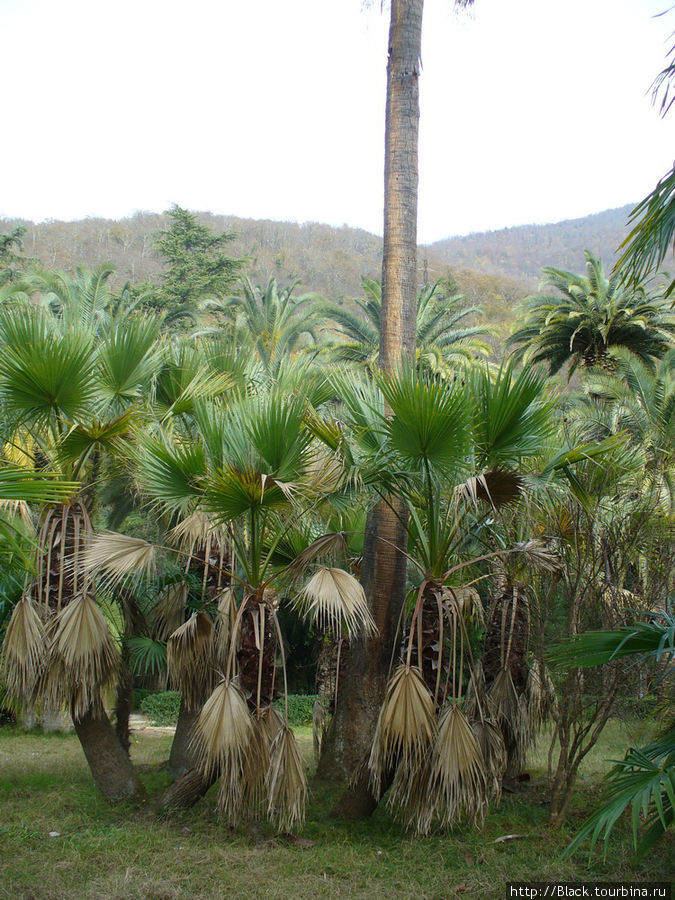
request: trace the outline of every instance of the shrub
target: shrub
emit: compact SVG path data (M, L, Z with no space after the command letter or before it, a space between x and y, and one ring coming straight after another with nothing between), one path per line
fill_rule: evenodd
M312 724L314 702L318 699L318 695L289 694L288 699L288 708L289 724L292 726L311 726ZM283 697L275 701L275 705L279 711L283 714L284 710L284 702Z
M151 694L145 697L141 702L140 706L142 711L154 725L160 726L175 725L177 721L180 707L181 697L180 692L174 691L165 691Z
M140 711L142 702L144 701L146 697L156 694L159 691L140 688L133 688L133 694L132 707L134 711Z

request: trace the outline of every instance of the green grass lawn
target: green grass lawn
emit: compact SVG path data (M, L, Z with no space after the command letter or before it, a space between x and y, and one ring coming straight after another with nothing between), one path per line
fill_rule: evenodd
M23 732L0 727L0 897L15 900L60 900L64 898L95 898L101 900L151 900L238 898L397 898L503 897L506 880L667 880L671 877L674 842L670 837L640 866L632 868L629 822L621 823L604 862L601 852L589 863L586 855L563 863L557 859L572 833L597 802L606 759L621 757L628 743L636 741L635 727L612 721L582 769L567 828L561 833L547 829L546 741L542 739L532 756L532 779L516 794L507 794L482 831L470 829L418 839L406 834L381 807L371 820L355 823L330 819L331 789L313 785L306 825L299 838L278 837L265 826L250 826L234 832L217 821L214 790L192 810L161 819L149 809L110 807L97 795L75 736ZM133 736L132 755L151 794L159 792L169 779L160 766L168 754L172 735L145 730ZM308 763L312 763L310 729L297 730ZM494 839L513 832L523 837L498 844Z

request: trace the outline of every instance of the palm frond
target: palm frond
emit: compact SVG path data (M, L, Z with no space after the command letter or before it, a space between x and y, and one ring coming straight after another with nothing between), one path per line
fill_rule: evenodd
M15 606L6 630L3 645L4 664L3 669L5 686L8 698L15 703L29 702L45 664L46 640L46 633L35 603L28 595L24 595Z
M372 635L376 630L363 588L355 577L341 569L321 567L300 592L296 601L297 606L302 615L317 624L319 628L330 631L338 637L342 635L343 629L352 637L359 634Z
M113 583L132 577L147 577L153 573L156 565L156 547L143 539L113 532L104 532L95 536L84 554L83 565L86 572L103 574L109 582Z
M266 782L268 797L268 815L277 828L279 832L288 832L300 827L304 821L307 793L305 773L300 753L294 734L288 725L284 724L275 737L270 748L270 764Z

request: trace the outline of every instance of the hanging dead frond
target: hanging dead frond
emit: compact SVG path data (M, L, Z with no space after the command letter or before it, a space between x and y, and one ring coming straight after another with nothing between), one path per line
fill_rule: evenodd
M185 620L185 606L189 592L189 585L185 582L177 582L165 586L158 595L153 607L153 631L158 640L167 640L171 634L175 632Z
M502 782L507 763L505 745L500 728L492 721L488 719L479 719L472 722L472 728L482 755L487 782L489 797L495 804L501 800Z
M217 602L217 611L215 620L214 641L214 660L216 665L224 669L229 649L231 633L238 611L235 589L226 587L219 596Z
M532 539L527 541L514 544L513 551L522 554L525 562L530 566L538 571L552 573L559 573L561 569L561 561L557 553L556 553L542 541L537 539Z
M231 680L223 679L216 687L204 705L195 726L191 745L199 766L207 777L220 776L219 808L234 825L241 815L244 799L243 786L243 770L244 760L249 747L253 725L246 702L241 692Z
M438 808L437 797L430 789L432 774L432 753L430 747L424 756L414 764L411 770L404 762L397 767L387 802L395 817L403 823L407 829L419 835L425 835L429 833L436 817Z
M287 832L300 827L304 821L307 792L305 774L299 749L294 734L285 723L277 734L270 748L270 764L266 780L266 785L268 796L268 816L280 832Z
M86 573L102 573L112 583L135 576L148 577L155 571L156 547L143 539L112 532L104 532L95 536L84 554L83 565Z
M488 503L495 509L514 501L522 495L525 484L524 478L517 473L501 469L496 469L469 478L456 489L457 498L467 500L476 505L480 501Z
M213 525L207 513L201 510L196 510L184 518L173 528L169 531L167 536L171 544L179 547L191 553L191 549L195 546L202 546L214 532Z
M324 534L315 540L296 556L292 563L288 567L290 571L296 574L304 573L308 566L320 558L339 556L345 558L348 553L347 535L343 532Z
M526 690L530 731L533 735L557 709L557 700L555 688L548 669L537 659L533 659L529 669Z
M423 758L436 734L436 724L432 697L418 668L401 665L396 669L389 682L378 720L368 764L371 781L375 794L379 796L382 776L397 764L406 766L409 771L414 770Z
M444 711L439 722L438 735L433 748L431 767L432 775L428 790L438 806L437 816L441 827L449 827L462 819L480 827L484 820L488 803L488 786L482 754L473 730L458 704L452 703Z
M270 749L273 738L264 710L254 712L251 718L252 722L250 739L247 751L244 757L242 774L243 784L243 799L245 808L252 813L262 811L266 793L265 782L270 762Z
M35 526L35 519L28 503L24 500L12 499L3 499L0 499L0 510L4 510L13 515L17 516L28 529L33 530Z
M3 646L4 665L3 672L5 687L8 698L14 703L30 703L34 693L36 685L45 665L46 649L46 636L44 627L35 603L28 595L24 595L15 606L6 630Z
M72 704L72 716L77 719L99 702L101 689L111 681L117 670L119 662L119 649L111 634L107 623L99 606L88 593L83 593L70 601L61 611L54 621L52 641L45 685L45 697L52 699L52 705L57 706L64 702Z
M341 569L320 567L300 593L296 601L301 614L323 629L332 631L336 636L340 636L345 629L349 635L373 635L376 630L362 586L353 576Z
M181 692L188 709L199 709L213 682L213 623L205 612L194 612L188 620L171 634L167 642L167 668L172 681Z
M511 673L507 668L501 667L488 691L488 695L492 702L495 713L499 719L508 723L513 726L519 719L519 697L515 687Z

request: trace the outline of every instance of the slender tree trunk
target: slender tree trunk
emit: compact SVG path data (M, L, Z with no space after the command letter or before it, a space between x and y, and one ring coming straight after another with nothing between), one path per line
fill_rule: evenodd
M386 110L382 300L379 365L385 372L396 368L402 359L413 360L416 330L417 219L419 104L419 73L422 27L423 0L391 0ZM361 577L379 634L366 642L354 642L348 672L339 693L337 710L326 738L318 773L322 777L345 778L366 761L385 689L406 583L406 520L402 504L381 502L369 516ZM338 805L337 812L354 818L371 814L379 800L370 794L363 770Z
M178 719L169 757L169 768L172 778L177 779L194 767L195 761L191 750L190 743L194 727L201 711L189 709L184 698L182 698Z
M96 785L106 799L115 802L127 800L141 800L145 798L145 791L129 758L117 737L107 716L102 709L96 714L90 710L78 720L74 718L74 727L81 744Z

